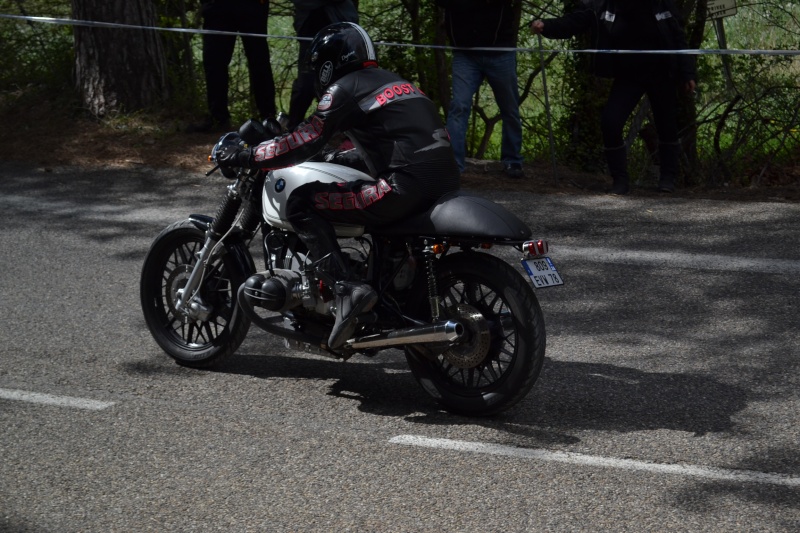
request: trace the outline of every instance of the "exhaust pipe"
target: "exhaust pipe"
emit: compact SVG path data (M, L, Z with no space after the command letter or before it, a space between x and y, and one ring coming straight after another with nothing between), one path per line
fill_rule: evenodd
M410 344L444 342L452 342L461 338L464 333L464 327L461 323L453 321L447 321L427 326L414 327L361 337L350 340L345 345L351 348L377 348Z

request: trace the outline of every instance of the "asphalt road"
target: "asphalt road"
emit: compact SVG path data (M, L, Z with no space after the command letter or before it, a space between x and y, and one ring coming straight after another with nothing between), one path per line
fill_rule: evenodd
M413 379L399 350L343 362L286 351L281 343L254 328L236 356L217 372L177 367L158 349L145 328L138 302L138 276L147 247L162 227L191 213L213 213L225 185L222 179L147 169L40 169L0 162L0 530L11 532L211 531L500 532L567 531L800 531L800 320L800 205L655 198L494 193L487 196L510 207L551 243L551 255L567 285L538 291L548 327L548 359L533 392L511 412L491 419L463 419L438 410Z

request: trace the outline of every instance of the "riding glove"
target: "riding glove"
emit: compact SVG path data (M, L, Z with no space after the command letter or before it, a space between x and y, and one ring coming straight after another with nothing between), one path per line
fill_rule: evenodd
M252 151L249 149L243 148L236 146L224 146L217 152L216 159L216 163L221 167L241 167L250 168L250 163L252 160Z

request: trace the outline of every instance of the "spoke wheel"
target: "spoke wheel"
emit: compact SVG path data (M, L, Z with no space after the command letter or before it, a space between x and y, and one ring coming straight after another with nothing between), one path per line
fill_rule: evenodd
M545 330L542 312L532 288L525 278L505 262L491 255L480 253L461 253L446 258L437 265L437 280L441 306L447 318L461 321L467 332L462 342L434 355L409 347L405 352L413 373L424 389L449 411L472 416L491 415L509 408L521 400L533 386L542 368L545 350Z
M242 342L249 328L249 322L237 305L237 290L244 280L230 256L225 253L216 255L206 267L202 282L190 301L202 307L205 311L192 317L178 311L175 306L177 299L188 281L198 254L203 245L204 233L189 221L183 221L166 228L155 240L149 251L142 270L140 290L143 313L148 327L159 346L180 364L195 367L208 367L231 355Z

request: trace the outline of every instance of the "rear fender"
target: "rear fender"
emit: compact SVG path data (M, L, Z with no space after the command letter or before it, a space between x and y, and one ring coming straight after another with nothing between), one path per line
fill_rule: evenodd
M370 229L372 233L383 235L418 235L440 237L479 242L488 241L494 242L517 243L530 239L532 233L528 225L503 206L485 198L461 191L457 191L444 196L427 211L397 224Z

